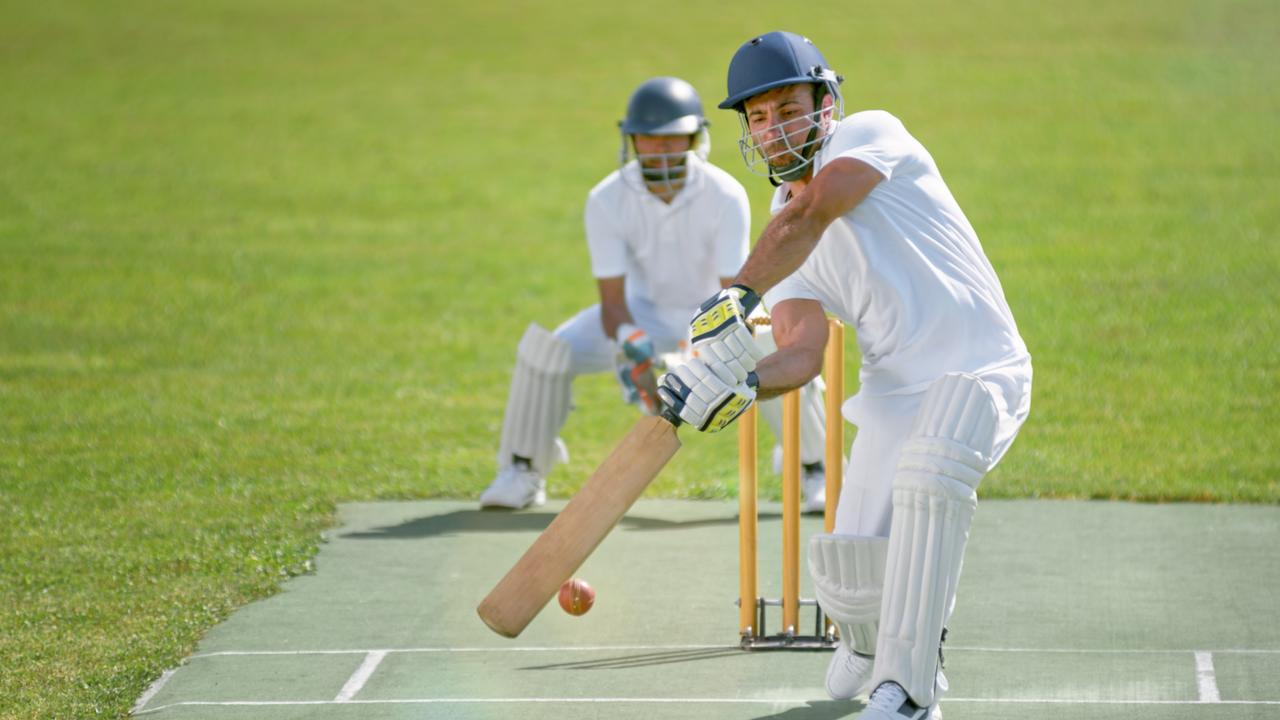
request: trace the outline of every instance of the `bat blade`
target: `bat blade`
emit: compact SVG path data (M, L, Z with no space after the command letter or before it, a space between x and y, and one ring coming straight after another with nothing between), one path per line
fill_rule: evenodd
M675 426L663 417L644 417L639 420L551 523L480 604L476 610L486 625L499 634L509 638L518 636L597 547L680 447Z

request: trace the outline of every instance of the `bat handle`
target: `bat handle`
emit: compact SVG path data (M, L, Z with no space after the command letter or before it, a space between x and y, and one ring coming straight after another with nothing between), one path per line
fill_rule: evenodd
M673 427L678 428L683 424L682 420L676 413L673 408L664 404L660 414L662 418L670 423Z

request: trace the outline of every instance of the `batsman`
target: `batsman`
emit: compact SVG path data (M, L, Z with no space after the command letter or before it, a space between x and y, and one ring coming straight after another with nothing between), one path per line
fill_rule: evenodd
M811 537L808 563L819 604L837 624L841 642L827 670L826 688L837 700L871 692L862 720L915 720L940 717L938 702L948 686L940 664L944 627L953 609L962 560L982 478L1006 453L1030 410L1031 361L992 265L930 154L897 117L878 109L843 116L842 80L810 40L789 32L772 32L746 41L733 56L727 72L728 95L718 107L738 112L742 128L739 147L749 168L774 184L773 216L732 285L706 301L691 323L695 359L663 376L658 393L690 425L712 432L728 425L753 402L799 387L820 373L827 332L826 312L854 328L862 357L858 392L841 406L844 416L859 428L846 467L833 533ZM777 351L764 357L751 340L745 319L761 301L771 310Z
M746 192L734 177L707 161L710 143L702 102L691 84L675 77L656 77L642 83L631 95L620 128L619 166L590 191L585 205L585 231L600 301L582 310L551 332L531 323L519 344L500 440L497 476L480 497L481 507L516 509L544 504L547 472L568 453L558 436L571 408L571 384L578 375L611 371L621 384L623 399L651 415L659 411L654 367L683 361L682 347L687 348L687 320L707 295L727 286L747 256L751 217ZM806 510L820 513L825 503L823 456L824 411L821 380L814 380L802 393L802 426L808 438L802 449ZM776 401L763 413L780 439L781 410ZM762 349L773 349L767 332L754 340Z

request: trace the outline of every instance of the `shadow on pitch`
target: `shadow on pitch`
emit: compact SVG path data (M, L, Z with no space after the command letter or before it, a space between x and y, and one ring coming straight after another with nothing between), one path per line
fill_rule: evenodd
M865 705L858 701L812 701L803 707L789 709L779 713L759 716L753 720L834 720L841 718L850 717L864 709Z
M397 524L342 534L342 538L369 539L411 539L472 533L543 531L555 517L557 513L544 511L500 511L475 509L458 511L416 518ZM629 515L620 520L619 527L631 531L652 531L693 529L704 527L737 525L737 516L725 516L678 521L649 516ZM779 519L780 513L761 512L758 517L762 520Z
M624 669L689 662L730 657L748 657L746 653L735 645L716 648L694 648L636 654L583 661L548 664L523 667L522 670L597 670Z

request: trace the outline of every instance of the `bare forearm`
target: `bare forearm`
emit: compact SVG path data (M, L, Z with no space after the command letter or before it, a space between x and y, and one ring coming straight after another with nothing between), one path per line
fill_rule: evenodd
M634 323L626 302L625 286L625 276L615 276L617 277L597 278L597 282L600 299L601 324L604 335L611 340L616 337L619 326L625 323Z
M788 391L801 387L809 382L821 372L822 355L802 347L782 348L761 360L756 369L760 383L757 392L757 399L762 400L782 395Z
M750 256L735 281L762 294L799 268L817 244L826 228L837 218L852 210L884 179L879 172L864 162L850 158L837 158L821 170L813 180L798 190L783 210L776 215L763 232Z
M762 295L801 266L817 244L826 225L810 213L806 213L803 195L794 200L768 224L734 282L748 287Z
M613 304L601 304L601 318L603 331L606 337L612 339L616 337L618 328L621 324L633 323L633 319L625 303Z

